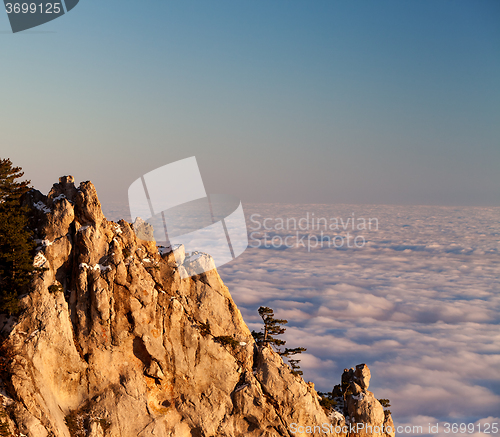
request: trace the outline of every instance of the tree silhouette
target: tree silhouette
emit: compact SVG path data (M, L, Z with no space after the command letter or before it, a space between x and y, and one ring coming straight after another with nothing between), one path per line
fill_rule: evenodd
M0 205L7 201L19 200L21 196L29 190L31 181L27 180L20 182L15 181L25 175L21 167L12 167L12 162L8 159L0 159Z
M18 295L29 282L34 269L33 264L32 251L35 245L30 239L31 235L27 229L28 223L27 208L21 206L20 197L29 190L30 181L17 182L24 174L19 167L13 167L10 159L0 159L0 312L6 312L12 315L18 311Z
M258 311L264 323L264 329L260 332L252 331L252 334L258 344L269 345L274 346L277 352L280 352L280 346L285 345L286 341L274 337L274 336L283 334L286 329L282 325L288 324L288 321L284 319L274 319L274 311L268 307L260 307Z
M287 358L293 373L296 375L303 375L303 372L299 370L301 367L297 364L301 361L299 360L289 358L294 355L299 354L307 350L305 348L299 347L290 349L286 347L283 352L280 347L285 345L286 341L276 338L275 336L283 334L286 330L286 328L282 326L288 323L288 321L284 319L276 319L274 316L274 310L268 307L260 307L258 311L264 323L264 326L261 332L252 331L252 334L258 345L269 345L273 346L277 353L281 356Z
M300 364L300 360L289 358L292 356L306 351L308 349L301 347L297 347L299 348L294 348L292 349L286 348L284 352L279 354L281 355L288 358L288 361L292 370L292 372L296 375L303 375L303 373L300 369L299 362Z
M391 414L391 411L389 409L390 405L391 407L390 400L388 399L383 398L385 399L378 399L378 400L383 407L384 409L384 413L386 417Z

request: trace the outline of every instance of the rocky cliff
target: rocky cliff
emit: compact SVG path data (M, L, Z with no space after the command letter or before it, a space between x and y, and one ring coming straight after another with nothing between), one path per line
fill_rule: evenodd
M34 211L34 230L38 245L34 264L42 269L33 282L32 291L21 298L22 312L16 319L1 317L0 326L6 338L2 347L0 393L0 435L39 437L53 436L57 437L234 436L261 436L322 435L318 427L328 425L332 435L353 435L345 425L361 421L380 427L389 423L380 404L367 389L366 369L356 370L349 381L349 390L340 390L341 412L325 411L313 386L292 373L279 356L268 347L257 347L230 294L215 269L201 275L181 279L172 251L159 251L154 242L140 241L127 221L109 222L103 215L94 186L88 181L76 188L72 177L63 177L46 196L33 189L24 200ZM188 269L195 263L208 261L186 254L182 268ZM375 431L374 437L395 434Z

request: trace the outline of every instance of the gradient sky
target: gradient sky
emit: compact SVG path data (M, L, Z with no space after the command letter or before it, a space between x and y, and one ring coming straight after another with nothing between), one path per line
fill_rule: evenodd
M29 32L11 34L6 13L0 14L0 157L8 157L23 167L35 186L46 193L61 174L73 174L77 180L93 180L103 202L126 202L127 188L139 176L160 166L193 155L197 156L208 191L231 193L251 202L432 204L443 205L500 205L500 2L448 0L398 1L274 0L187 0L179 1L81 0L79 6L63 17ZM183 181L172 181L173 190Z

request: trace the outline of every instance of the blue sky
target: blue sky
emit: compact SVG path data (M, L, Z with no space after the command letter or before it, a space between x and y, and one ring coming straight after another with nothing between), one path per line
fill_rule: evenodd
M209 192L229 192L251 202L435 204L440 205L496 205L500 204L500 3L494 1L278 1L106 1L84 0L66 16L26 33L10 34L7 14L0 14L1 91L0 108L1 156L9 157L24 168L36 187L45 192L62 174L73 174L77 180L93 180L103 202L126 202L127 187L141 175L170 162L196 154Z

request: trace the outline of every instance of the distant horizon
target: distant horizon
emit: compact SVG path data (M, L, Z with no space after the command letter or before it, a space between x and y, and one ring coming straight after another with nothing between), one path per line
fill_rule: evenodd
M396 202L392 203L388 202L384 203L356 202L305 202L291 201L287 202L279 201L258 201L241 199L244 204L258 204L281 205L332 205L383 206L400 206L445 207L461 207L484 208L495 208L500 207L500 201L496 204L473 204L457 203L453 204L431 203L406 203ZM81 182L85 182L89 181L93 183L95 187L100 201L102 205L109 204L115 204L124 206L128 206L128 200L125 193L125 197L122 195L114 198L107 198L101 199L99 188L89 179L83 179L79 181L75 177L75 185L78 186ZM32 187L47 196L53 185L59 181L54 182L48 189L44 190L37 188L31 180ZM58 177L71 176L69 173ZM29 179L25 173L24 179ZM120 200L116 199L120 196Z
M500 3L496 0L411 2L362 0L355 2L317 0L310 2L291 0L233 2L222 0L216 3L197 0L186 3L158 2L153 15L148 7L136 7L142 3L111 0L104 2L82 2L70 13L39 28L46 34L22 33L2 36L1 154L23 167L36 186L46 189L52 185L55 174L69 173L93 181L104 201L125 199L129 184L153 169L195 155L208 192L230 194L251 202L447 205L495 206L500 204L500 55ZM0 14L0 29L10 29L7 14Z
M300 206L314 206L347 207L351 206L360 207L367 207L372 206L381 207L385 206L390 207L399 207L403 208L407 207L436 208L443 208L486 209L500 209L500 205L433 205L403 204L391 204L347 203L294 203L272 202L247 202L242 199L242 204L245 212L245 206L256 206L260 205L277 206L293 205ZM110 201L104 202L99 199L106 218L110 215L110 217L117 214L111 211L118 206L126 212L127 216L119 218L131 222L128 210L128 203L120 201ZM116 217L113 217L113 221L117 219Z

